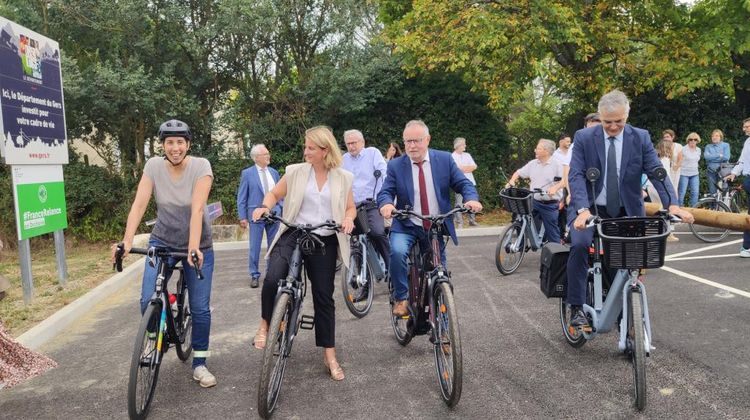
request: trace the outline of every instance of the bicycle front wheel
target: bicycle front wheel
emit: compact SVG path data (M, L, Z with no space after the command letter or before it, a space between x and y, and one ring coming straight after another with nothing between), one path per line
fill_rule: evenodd
M462 352L457 312L452 291L448 283L440 283L434 293L435 326L436 330L433 334L434 340L434 351L437 374L443 400L450 407L455 406L460 399L462 388Z
M288 293L282 293L276 302L269 327L266 344L264 351L258 390L258 411L261 418L269 418L276 405L278 399L288 356L289 334L291 330L290 317L293 310L292 302Z
M638 291L631 291L629 298L628 340L630 347L630 353L634 378L634 390L635 406L639 411L644 409L646 405L647 395L647 387L645 367L646 363L645 332L645 325L643 317L642 294Z
M705 242L712 243L721 241L731 232L727 229L726 229L694 224L689 224L689 227L694 236ZM709 200L705 200L698 203L695 208L699 209L731 213L730 208L725 203L713 199Z
M161 356L157 347L158 336L164 334L160 329L161 305L155 302L149 304L141 319L132 356L128 388L128 411L131 419L145 419L148 413L156 387L161 360ZM163 341L162 345L169 345Z
M341 287L344 297L344 301L347 307L355 317L361 318L367 315L371 309L374 295L373 278L369 265L365 270L364 286L360 283L361 267L366 263L363 259L363 255L359 249L353 249L351 254L348 269L345 265L341 271Z
M523 239L523 233L521 229L521 224L514 223L505 228L500 236L500 240L496 246L495 257L496 267L501 274L506 275L511 274L517 270L523 260L526 250L524 241L521 240L520 250L515 251L510 248L517 242L519 237Z
M178 307L182 307L175 318L175 329L177 333L176 350L178 357L181 361L186 361L190 356L192 352L192 318L189 300L189 291L184 283L185 279L180 277L177 290L178 292L177 301Z

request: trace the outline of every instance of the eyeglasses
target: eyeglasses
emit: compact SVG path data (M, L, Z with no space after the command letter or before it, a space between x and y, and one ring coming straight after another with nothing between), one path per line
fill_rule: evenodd
M404 142L405 145L414 145L421 144L421 142L425 139L421 138L418 138L420 139L405 139Z
M689 138L686 140L691 141L696 141L696 142L700 140L696 138Z

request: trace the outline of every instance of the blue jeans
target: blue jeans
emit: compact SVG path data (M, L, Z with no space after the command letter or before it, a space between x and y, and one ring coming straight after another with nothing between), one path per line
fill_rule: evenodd
M198 280L194 269L188 265L187 259L182 259L183 270L189 294L189 302L192 318L192 345L194 350L192 364L193 368L206 364L205 360L209 353L208 349L211 319L210 306L210 297L213 271L214 267L214 257L213 248L203 251L204 261L201 269L204 279ZM141 314L145 311L155 290L155 284L157 275L158 259L156 257L155 267L151 267L147 259L144 270L140 302ZM166 262L170 268L174 267L179 260L171 258ZM149 241L149 246L164 246L158 241L153 239ZM167 278L171 277L172 271L168 270Z
M533 204L533 213L540 215L545 229L544 239L545 239L549 242L560 244L561 240L560 232L558 224L559 208L559 204L558 202L547 204L542 203L534 199Z
M748 214L750 214L750 175L745 175L743 183L743 187L746 193L748 209ZM744 231L743 236L743 248L749 250L750 250L750 231Z
M429 249L430 245L427 239L427 233L421 226L410 228L408 232L390 232L390 274L394 289L394 294L393 298L397 301L408 299L408 267L407 260L410 249L418 239L424 249ZM441 255L444 266L447 263L445 252L445 242L443 238L440 238L441 248Z
M717 192L717 188L716 184L720 179L718 172L710 171L712 170L707 170L708 189L710 194L714 194Z
M249 222L249 272L251 277L255 278L260 277L259 266L260 253L263 235L264 230L267 238L267 245L269 248L279 228L279 223L267 224L260 222Z
M689 206L694 208L697 203L699 195L699 176L697 175L690 176L680 175L679 186L678 185L679 205L683 206L687 188L690 187L690 193Z

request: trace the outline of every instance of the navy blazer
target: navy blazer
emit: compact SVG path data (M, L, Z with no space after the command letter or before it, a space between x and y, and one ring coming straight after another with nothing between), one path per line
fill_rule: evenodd
M476 188L466 177L457 166L450 153L436 150L428 149L433 182L439 206L439 213L448 213L451 209L451 189L463 196L464 201L474 200L478 202L479 198ZM414 191L411 159L405 154L388 162L387 173L383 186L377 197L378 207L382 207L387 204L393 204L395 199L397 209L402 210L407 206L418 212L419 209L413 209ZM407 232L416 225L409 220L399 220L394 218L391 229L395 232ZM458 244L452 217L445 221L446 227L454 243Z
M663 183L652 177L653 170L663 167L647 132L648 131L626 124L623 133L623 144L619 176L619 191L627 216L645 216L645 210L641 184L642 174L646 174L657 191L663 203L679 205L674 189L668 176ZM569 222L577 216L577 210L591 207L604 185L604 168L606 164L604 131L601 125L578 130L575 134L573 151L568 178L571 194ZM595 184L595 194L592 198L590 185L585 176L586 169L594 167L600 170L601 175Z
M250 220L254 209L261 205L264 197L263 188L256 164L246 168L242 171L240 185L237 194L237 207L239 220ZM275 183L278 183L280 178L279 173L273 168L268 165L268 169ZM277 203L273 210L278 214L281 214L281 203Z

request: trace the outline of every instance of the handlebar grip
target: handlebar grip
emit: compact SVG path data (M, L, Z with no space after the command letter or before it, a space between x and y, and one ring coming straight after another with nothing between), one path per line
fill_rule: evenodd
M117 250L115 256L115 260L113 268L118 272L122 272L123 270L122 258L125 250L124 249L124 244L120 242L117 246Z
M205 278L204 277L200 268L199 267L198 262L199 264L199 259L197 253L193 250L190 255L190 257L199 280L203 280Z

